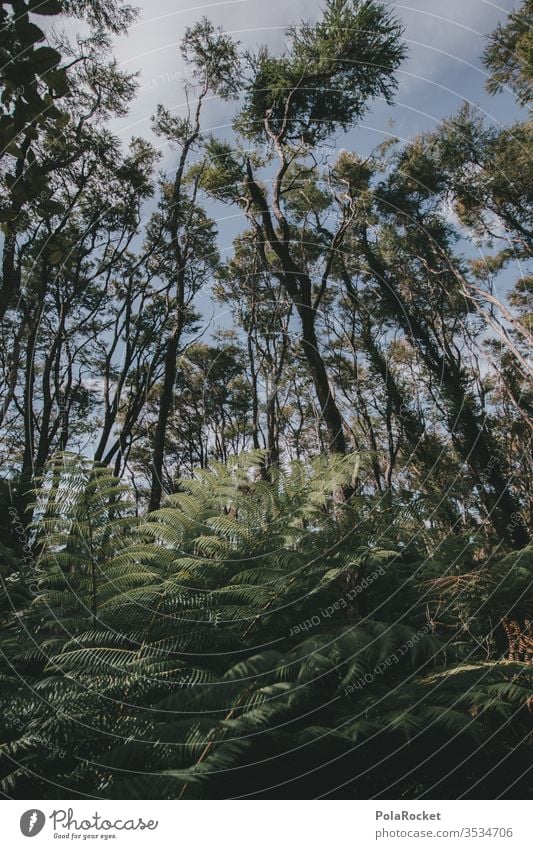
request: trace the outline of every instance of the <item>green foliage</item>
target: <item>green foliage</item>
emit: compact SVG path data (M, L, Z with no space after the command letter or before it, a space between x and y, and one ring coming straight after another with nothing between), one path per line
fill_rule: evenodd
M122 32L136 16L132 7L116 2L65 0L45 2L28 2L20 0L10 14L4 7L0 12L0 43L2 96L0 110L0 131L1 157L11 156L24 161L32 142L37 139L41 131L48 128L60 134L68 120L68 108L66 99L73 90L72 81L63 63L64 57L54 45L46 44L44 31L30 18L30 13L47 16L70 15L87 19L90 25L98 30L100 43L105 41L104 31ZM20 184L20 171L13 176ZM28 167L32 164L28 158ZM26 184L29 176L26 172Z
M422 519L360 499L339 505L336 493L357 474L358 460L351 455L333 462L321 458L270 471L268 480L260 476L261 453L232 459L181 481L175 494L141 523L133 519L126 492L105 470L76 457L60 457L47 469L38 512L38 592L32 600L3 616L3 787L11 795L61 795L142 798L257 796L416 796L420 785L438 796L496 791L497 778L479 779L478 771L507 756L519 769L529 748L501 735L502 726L513 717L517 737L527 728L531 667L482 656L477 638L468 644L461 633L437 632L429 614L431 578L458 566L432 534L415 536ZM464 754L462 776L447 777L447 763L458 745Z
M403 28L382 4L360 0L329 0L320 21L314 25L303 23L288 29L289 50L286 56L274 57L265 49L250 60L253 68L253 77L246 90L246 100L236 125L247 138L260 139L265 135L265 119L280 141L300 140L309 144L316 144L328 137L338 128L347 129L362 114L369 99L380 96L389 101L396 87L394 73L406 53L400 39Z
M192 71L194 81L203 88L209 89L223 99L231 99L237 96L241 79L240 68L240 59L237 46L228 35L223 32L221 28L215 28L209 20L204 17L195 25L187 29L180 45L181 54L188 66Z
M242 186L244 179L244 168L232 146L228 143L214 138L208 138L204 144L205 160L191 167L189 173L190 177L198 176L201 187L209 195L219 200L238 202L243 193Z
M487 90L492 94L499 92L507 85L511 88L520 104L525 105L532 100L533 54L533 0L523 0L522 4L509 15L508 23L499 25L490 37L490 41L483 54L483 62L491 73L487 85Z

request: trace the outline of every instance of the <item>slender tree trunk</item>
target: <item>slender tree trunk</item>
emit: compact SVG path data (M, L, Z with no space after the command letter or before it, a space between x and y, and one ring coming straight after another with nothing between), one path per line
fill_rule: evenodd
M38 309L32 325L31 325L26 345L26 358L23 414L24 444L17 502L18 514L29 523L32 518L32 510L30 506L32 499L31 492L35 485L34 465L35 435L34 412L34 389L35 379L34 358L36 339L42 310Z
M329 449L332 453L347 454L347 448L343 425L342 417L332 392L325 364L319 350L314 320L313 310L307 306L297 305L301 320L302 328L302 346L313 382L320 407L322 417L327 430Z
M247 336L247 345L248 357L250 368L250 373L252 388L252 436L253 446L255 450L260 449L259 430L259 411L258 382L252 342L252 334L250 329Z
M247 184L254 206L261 215L265 238L260 234L259 245L262 259L267 269L271 270L263 248L266 240L281 262L283 273L275 273L297 309L301 321L302 333L301 342L320 407L322 417L328 433L328 446L331 453L346 454L347 450L342 418L331 389L325 364L320 353L315 326L316 312L312 303L312 284L308 275L299 267L290 254L288 228L279 209L275 212L283 232L281 236L275 230L264 193L255 181L250 161L247 159ZM285 164L280 171L285 172Z
M463 370L451 355L451 350L439 350L422 318L402 297L382 261L365 245L365 256L392 314L405 333L412 341L421 359L428 370L435 378L448 407L448 424L454 445L460 456L469 467L477 483L480 499L499 538L514 548L521 548L529 542L529 535L520 515L520 506L510 490L507 480L504 459L484 417L466 387L466 377Z
M160 505L162 494L162 475L167 424L170 413L172 403L177 370L176 363L180 333L180 328L176 328L173 332L167 346L165 357L165 365L163 383L160 395L158 414L155 431L152 458L152 474L149 507L149 512L157 510Z

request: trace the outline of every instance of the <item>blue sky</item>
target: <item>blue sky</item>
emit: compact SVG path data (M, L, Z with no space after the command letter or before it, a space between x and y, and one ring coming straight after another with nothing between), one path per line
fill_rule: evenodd
M518 0L500 0L499 4L487 0L409 0L389 3L404 23L409 56L398 75L399 83L396 106L393 110L377 102L365 122L364 135L374 144L379 141L389 119L394 115L396 133L405 138L421 130L435 127L440 119L458 108L464 99L472 102L496 123L507 123L514 113L513 98L507 93L492 99L482 91L486 75L479 58L485 42L485 36L518 5ZM180 82L182 67L177 47L185 28L204 14L249 47L267 42L275 53L284 49L284 27L291 21L317 18L322 4L316 0L290 0L223 0L207 3L183 0L136 0L141 14L127 36L117 39L115 52L122 66L132 71L140 71L140 92L128 118L117 123L117 130L126 137L130 134L149 135L150 117L159 101L179 112L183 102ZM230 114L227 105L213 105L207 117L212 128L227 124Z
M483 113L487 120L496 124L508 124L518 114L511 93L506 93L490 98L484 91L486 73L479 60L488 35L518 4L520 0L500 0L499 4L487 0L408 0L388 3L404 23L409 55L398 74L399 86L394 107L376 101L357 129L337 141L338 146L347 147L364 154L390 134L406 139L424 130L435 128L442 119L455 112L466 99ZM249 48L266 42L274 53L282 51L285 43L284 30L288 23L318 18L322 4L317 0L216 0L209 3L186 0L136 0L141 13L127 35L116 40L115 53L123 69L139 72L139 92L128 117L114 122L112 127L125 141L132 135L150 136L150 120L159 102L177 113L183 110L182 74L183 70L178 45L186 27L205 15ZM205 128L223 136L227 133L233 109L225 103L212 102L205 112ZM175 156L162 146L163 165L171 170Z
M409 55L398 73L399 86L394 107L376 101L358 127L334 141L337 147L345 147L365 154L391 134L402 139L411 138L419 132L436 128L442 119L457 111L464 101L470 102L490 122L498 125L511 123L519 114L510 91L491 98L483 89L487 74L480 61L487 35L519 5L519 0L500 0L499 4L487 0L408 0L388 3L403 22ZM184 70L179 52L179 43L186 27L205 15L250 49L266 42L274 54L283 51L285 42L284 30L289 22L318 19L322 3L317 0L217 0L209 3L187 0L136 0L141 13L127 35L117 39L114 52L123 69L139 73L139 93L127 117L113 122L113 130L126 141L132 135L150 136L161 149L163 167L171 173L177 156L151 135L149 122L159 102L178 114L184 110L182 83ZM230 253L233 237L245 224L238 210L218 205L208 209L218 223L220 248L223 255ZM233 106L218 102L207 104L204 119L205 129L219 135L228 135L233 112ZM207 323L214 320L214 325L225 326L227 319L206 290L200 297L199 305Z

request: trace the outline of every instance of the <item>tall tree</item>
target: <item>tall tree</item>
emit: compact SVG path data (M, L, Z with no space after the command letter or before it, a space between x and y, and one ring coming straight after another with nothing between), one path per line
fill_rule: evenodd
M152 477L149 506L152 511L159 507L162 493L162 474L167 427L170 414L176 378L176 362L192 298L206 281L206 276L216 263L213 223L209 222L197 201L199 172L188 172L188 165L201 140L201 125L202 109L208 95L229 99L235 97L238 89L239 67L237 49L230 39L205 19L185 32L180 51L192 77L186 89L188 115L184 118L174 117L163 107L158 108L155 124L155 132L166 139L170 146L178 149L178 161L173 179L168 181L164 193L163 213L168 234L169 252L169 268L167 273L173 278L175 288L172 296L173 322L165 340L164 363L153 442Z
M221 198L240 201L256 235L265 269L279 280L293 303L300 320L301 343L328 435L329 448L334 452L346 453L347 447L342 418L320 349L316 326L321 304L330 276L333 258L342 243L351 215L350 203L345 204L329 244L321 244L320 221L315 222L312 212L292 214L290 199L296 189L318 169L315 150L338 130L347 129L363 115L371 99L379 96L390 102L396 86L394 74L406 52L401 40L401 26L383 5L372 2L329 0L319 23L289 28L287 32L288 49L286 54L274 58L264 47L257 55L248 57L249 74L244 88L245 99L234 125L248 147L243 161L240 190L230 189L238 170L238 158L226 147L214 143L207 151L212 168L205 185ZM272 184L270 193L262 179ZM323 248L317 257L316 242ZM260 164L267 167L260 178Z
M18 300L10 305L4 323L5 335L1 358L5 377L1 416L8 433L23 431L12 446L21 463L20 508L34 476L40 475L44 462L55 448L65 448L74 431L79 436L84 428L84 415L78 401L89 396L87 380L95 378L93 354L100 335L105 335L110 327L106 313L111 300L112 280L139 228L141 202L152 193L150 177L155 155L149 143L133 139L130 150L123 153L117 140L104 125L111 116L124 113L136 87L131 76L120 71L103 51L101 36L86 40L74 51L69 77L69 92L64 104L66 121L60 134L54 126L42 127L32 143L32 155L39 163L38 195L26 194L16 224L17 236L8 249L8 236L3 249L12 251L18 279Z
M510 14L507 23L499 25L491 35L482 57L484 63L490 72L490 76L487 82L487 90L494 95L508 85L522 106L531 101L533 93L532 83L533 75L533 0L523 0L520 6Z
M24 223L24 212L28 203L39 203L44 216L51 207L46 190L50 175L70 159L56 152L52 157L39 142L44 134L48 137L61 136L69 121L72 75L69 71L73 65L90 61L90 57L62 55L58 45L47 44L45 34L33 17L73 15L86 20L93 29L92 37L86 41L85 50L91 42L101 52L105 53L110 44L106 31L121 32L134 20L134 9L116 0L106 3L101 0L41 0L17 0L17 2L0 4L0 33L2 100L0 106L0 162L3 197L0 214L4 237L0 291L0 321L16 299L21 287L20 271L16 259L17 236Z

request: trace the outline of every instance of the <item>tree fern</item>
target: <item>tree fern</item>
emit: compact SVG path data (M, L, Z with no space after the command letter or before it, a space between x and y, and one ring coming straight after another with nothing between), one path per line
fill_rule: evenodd
M47 471L36 513L38 593L4 618L3 772L5 793L46 797L73 795L180 798L242 796L419 795L421 785L442 796L475 787L480 768L507 755L518 765L528 757L528 744L518 745L500 731L512 717L516 735L526 738L530 720L531 667L482 654L478 635L452 625L456 594L448 605L446 580L459 580L456 548L426 528L419 541L400 504L383 508L362 497L341 505L335 495L353 476L355 458L305 463L271 471L269 481L257 473L261 457L252 454L198 473L194 480L180 481L176 493L141 523L134 518L128 494L105 470L80 458L61 456ZM460 565L467 585L486 568L470 540ZM463 751L468 764L460 777L449 770L450 746Z

